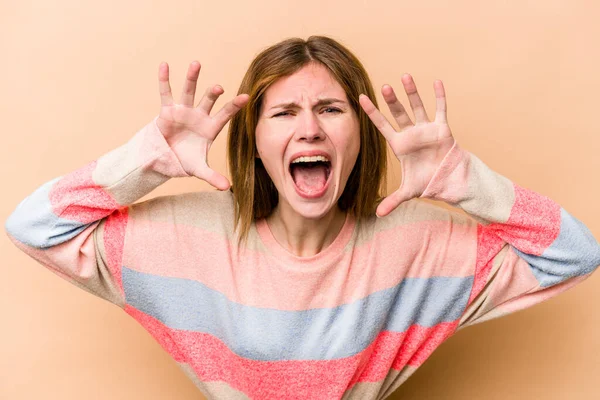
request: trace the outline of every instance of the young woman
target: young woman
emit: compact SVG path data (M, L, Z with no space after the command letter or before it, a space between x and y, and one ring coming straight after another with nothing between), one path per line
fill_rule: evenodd
M552 200L519 186L488 168L480 159L458 146L448 126L443 82L434 82L437 106L434 120L429 119L410 74L401 77L416 121L412 121L389 85L384 85L381 92L399 128L394 128L377 109L371 83L360 61L345 47L328 37L312 36L307 41L289 38L263 51L252 61L236 97L211 117L212 106L224 90L218 86L210 87L194 107L199 63L191 63L179 103L173 102L167 64L159 66L160 114L122 146L69 174L49 181L23 200L6 222L7 233L19 248L67 280L119 306L143 325L174 358L207 397L217 399L384 399L417 369L441 343L459 329L533 305L559 293L586 279L600 263L600 246L586 227ZM165 196L138 203L134 202L170 178L192 176L206 181L221 191ZM229 120L228 157L233 184L207 165L207 154L215 137ZM381 194L386 168L386 141L402 165L402 185L383 200ZM465 211L470 217L438 207L418 198L442 200Z

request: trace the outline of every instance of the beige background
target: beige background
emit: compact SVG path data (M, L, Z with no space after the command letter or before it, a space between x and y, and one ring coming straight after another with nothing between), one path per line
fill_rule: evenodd
M330 35L350 47L364 63L378 91L385 82L401 91L400 75L411 72L430 111L434 105L432 80L442 78L447 91L450 124L458 142L495 170L521 185L551 197L590 228L596 238L600 238L599 178L600 132L598 126L600 7L596 1L482 1L307 1L293 2L169 1L109 1L97 2L32 0L0 2L0 105L1 115L0 178L4 185L0 206L2 224L18 202L46 181L86 164L125 142L158 112L157 69L160 60L170 62L174 94L178 97L188 63L196 58L203 64L198 90L218 82L226 91L217 108L234 95L249 62L262 49L289 36ZM2 234L0 246L3 267L0 282L0 399L198 399L198 392L169 357L138 324L118 308L68 284L19 251ZM398 399L599 399L600 353L600 273L568 292L527 310L464 330L449 340L391 398ZM173 179L149 195L153 196L206 189L206 184L189 179ZM210 155L213 166L225 173L225 137L220 136ZM391 188L399 186L398 163L391 172Z

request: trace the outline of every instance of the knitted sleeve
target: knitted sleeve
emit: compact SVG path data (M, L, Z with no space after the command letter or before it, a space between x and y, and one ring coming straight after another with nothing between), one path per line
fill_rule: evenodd
M128 142L75 171L48 181L20 202L5 223L5 229L12 242L24 252L58 275L85 290L120 306L124 307L124 298L121 280L121 262L124 237L128 219L128 206L172 177L188 176L157 127L156 118L132 136Z
M463 210L477 221L477 253L473 284L467 306L460 322L460 328L511 313L533 305L556 295L584 280L600 265L600 245L586 226L549 198L519 186L492 170L479 159L455 143L444 159L421 197L444 201Z

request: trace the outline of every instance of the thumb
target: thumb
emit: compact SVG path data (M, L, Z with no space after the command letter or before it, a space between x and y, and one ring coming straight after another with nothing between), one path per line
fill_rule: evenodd
M198 170L198 171L193 173L192 175L200 179L205 181L214 187L220 190L226 190L230 188L230 183L228 179L222 175L215 171L207 165L205 165Z
M389 214L401 204L405 201L409 200L414 196L410 196L403 188L399 188L391 194L386 197L378 206L376 210L377 217L383 217Z

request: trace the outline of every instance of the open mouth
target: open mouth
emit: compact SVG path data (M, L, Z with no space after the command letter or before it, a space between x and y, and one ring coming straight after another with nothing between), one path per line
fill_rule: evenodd
M289 169L290 174L294 182L297 191L302 197L311 198L319 197L323 195L327 189L331 172L331 162L321 155L316 157L299 157L290 164Z

